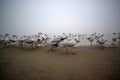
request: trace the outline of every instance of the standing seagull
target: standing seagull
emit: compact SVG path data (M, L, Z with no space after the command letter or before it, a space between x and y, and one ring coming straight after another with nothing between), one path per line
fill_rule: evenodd
M56 38L51 41L51 47L52 45L51 50L52 50L57 47L58 47L60 42L64 40L66 38L61 38L63 37L59 38Z
M117 47L117 42L116 44L117 40L117 34L115 33L113 33L112 42L112 46Z
M99 43L103 51L104 49L104 45L107 40L106 40L103 38L104 34L102 32L100 36L96 36L96 38L94 38L98 41L96 42Z
M24 41L27 40L27 36L23 35L25 36L23 36L18 39L20 49L21 47L22 49L24 45Z
M33 49L35 43L35 39L33 37L29 36L28 37L24 42L27 44L30 44ZM36 48L36 45L35 46Z
M3 35L0 35L0 44L2 44L4 40Z
M92 33L90 36L90 37L87 38L89 41L92 48L92 43L94 40L96 36L96 33Z
M3 38L3 43L4 47L6 47L10 45L9 34L5 34Z
M120 46L120 32L118 33L117 33L118 45L119 48Z
M69 52L69 48L71 48L75 46L76 44L80 42L79 38L80 40L79 36L78 39L75 37L71 37L73 38L67 38L60 42L59 45L64 45L62 46L66 48L66 53L69 53L68 50Z

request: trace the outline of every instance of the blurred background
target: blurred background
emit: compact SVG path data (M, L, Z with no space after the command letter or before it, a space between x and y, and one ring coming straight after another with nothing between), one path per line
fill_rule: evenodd
M65 33L75 33L88 34L94 32L101 33L106 33L108 34L114 32L119 32L120 30L120 0L0 0L0 34L5 34L5 33L22 35L25 34L36 34L39 32L50 34L60 34L64 32Z

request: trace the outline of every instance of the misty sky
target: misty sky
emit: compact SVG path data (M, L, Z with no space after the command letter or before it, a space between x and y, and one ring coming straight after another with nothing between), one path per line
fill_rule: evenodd
M39 32L54 34L55 33L64 33L62 32L69 33L84 33L99 32L110 33L115 32L119 32L120 30L120 0L0 0L0 34L8 33L13 34L35 34Z

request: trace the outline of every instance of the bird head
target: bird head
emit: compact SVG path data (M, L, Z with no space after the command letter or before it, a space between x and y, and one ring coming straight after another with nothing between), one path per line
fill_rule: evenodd
M108 40L105 40L106 43Z
M116 35L116 33L113 33L113 35Z
M89 41L90 38L91 37L87 38Z
M81 42L75 38L74 40L78 43Z
M104 35L104 33L100 33L100 36L103 37Z

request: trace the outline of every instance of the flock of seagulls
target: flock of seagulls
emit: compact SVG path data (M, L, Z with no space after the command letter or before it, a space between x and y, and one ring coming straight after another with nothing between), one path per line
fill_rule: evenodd
M54 50L54 48L61 47L66 48L66 52L67 54L69 50L68 49L72 47L75 47L76 45L81 43L82 36L83 37L89 42L91 47L93 46L92 43L96 41L96 45L102 47L100 48L104 50L105 44L108 40L105 40L104 37L104 33L100 33L100 34L95 33L95 32L91 34L85 38L82 34L68 34L64 33L60 35L56 35L52 36L52 37L46 34L44 34L40 32L36 35L31 35L33 36L29 35L30 36L24 35L20 37L16 35L4 34L6 35L0 35L0 45L3 45L5 47L11 46L13 43L16 47L17 46L21 48L23 48L27 45L28 45L32 48L37 48L45 46L50 46L51 48L49 49ZM113 47L120 47L120 32L118 33L113 33L112 42L111 44L115 46Z

